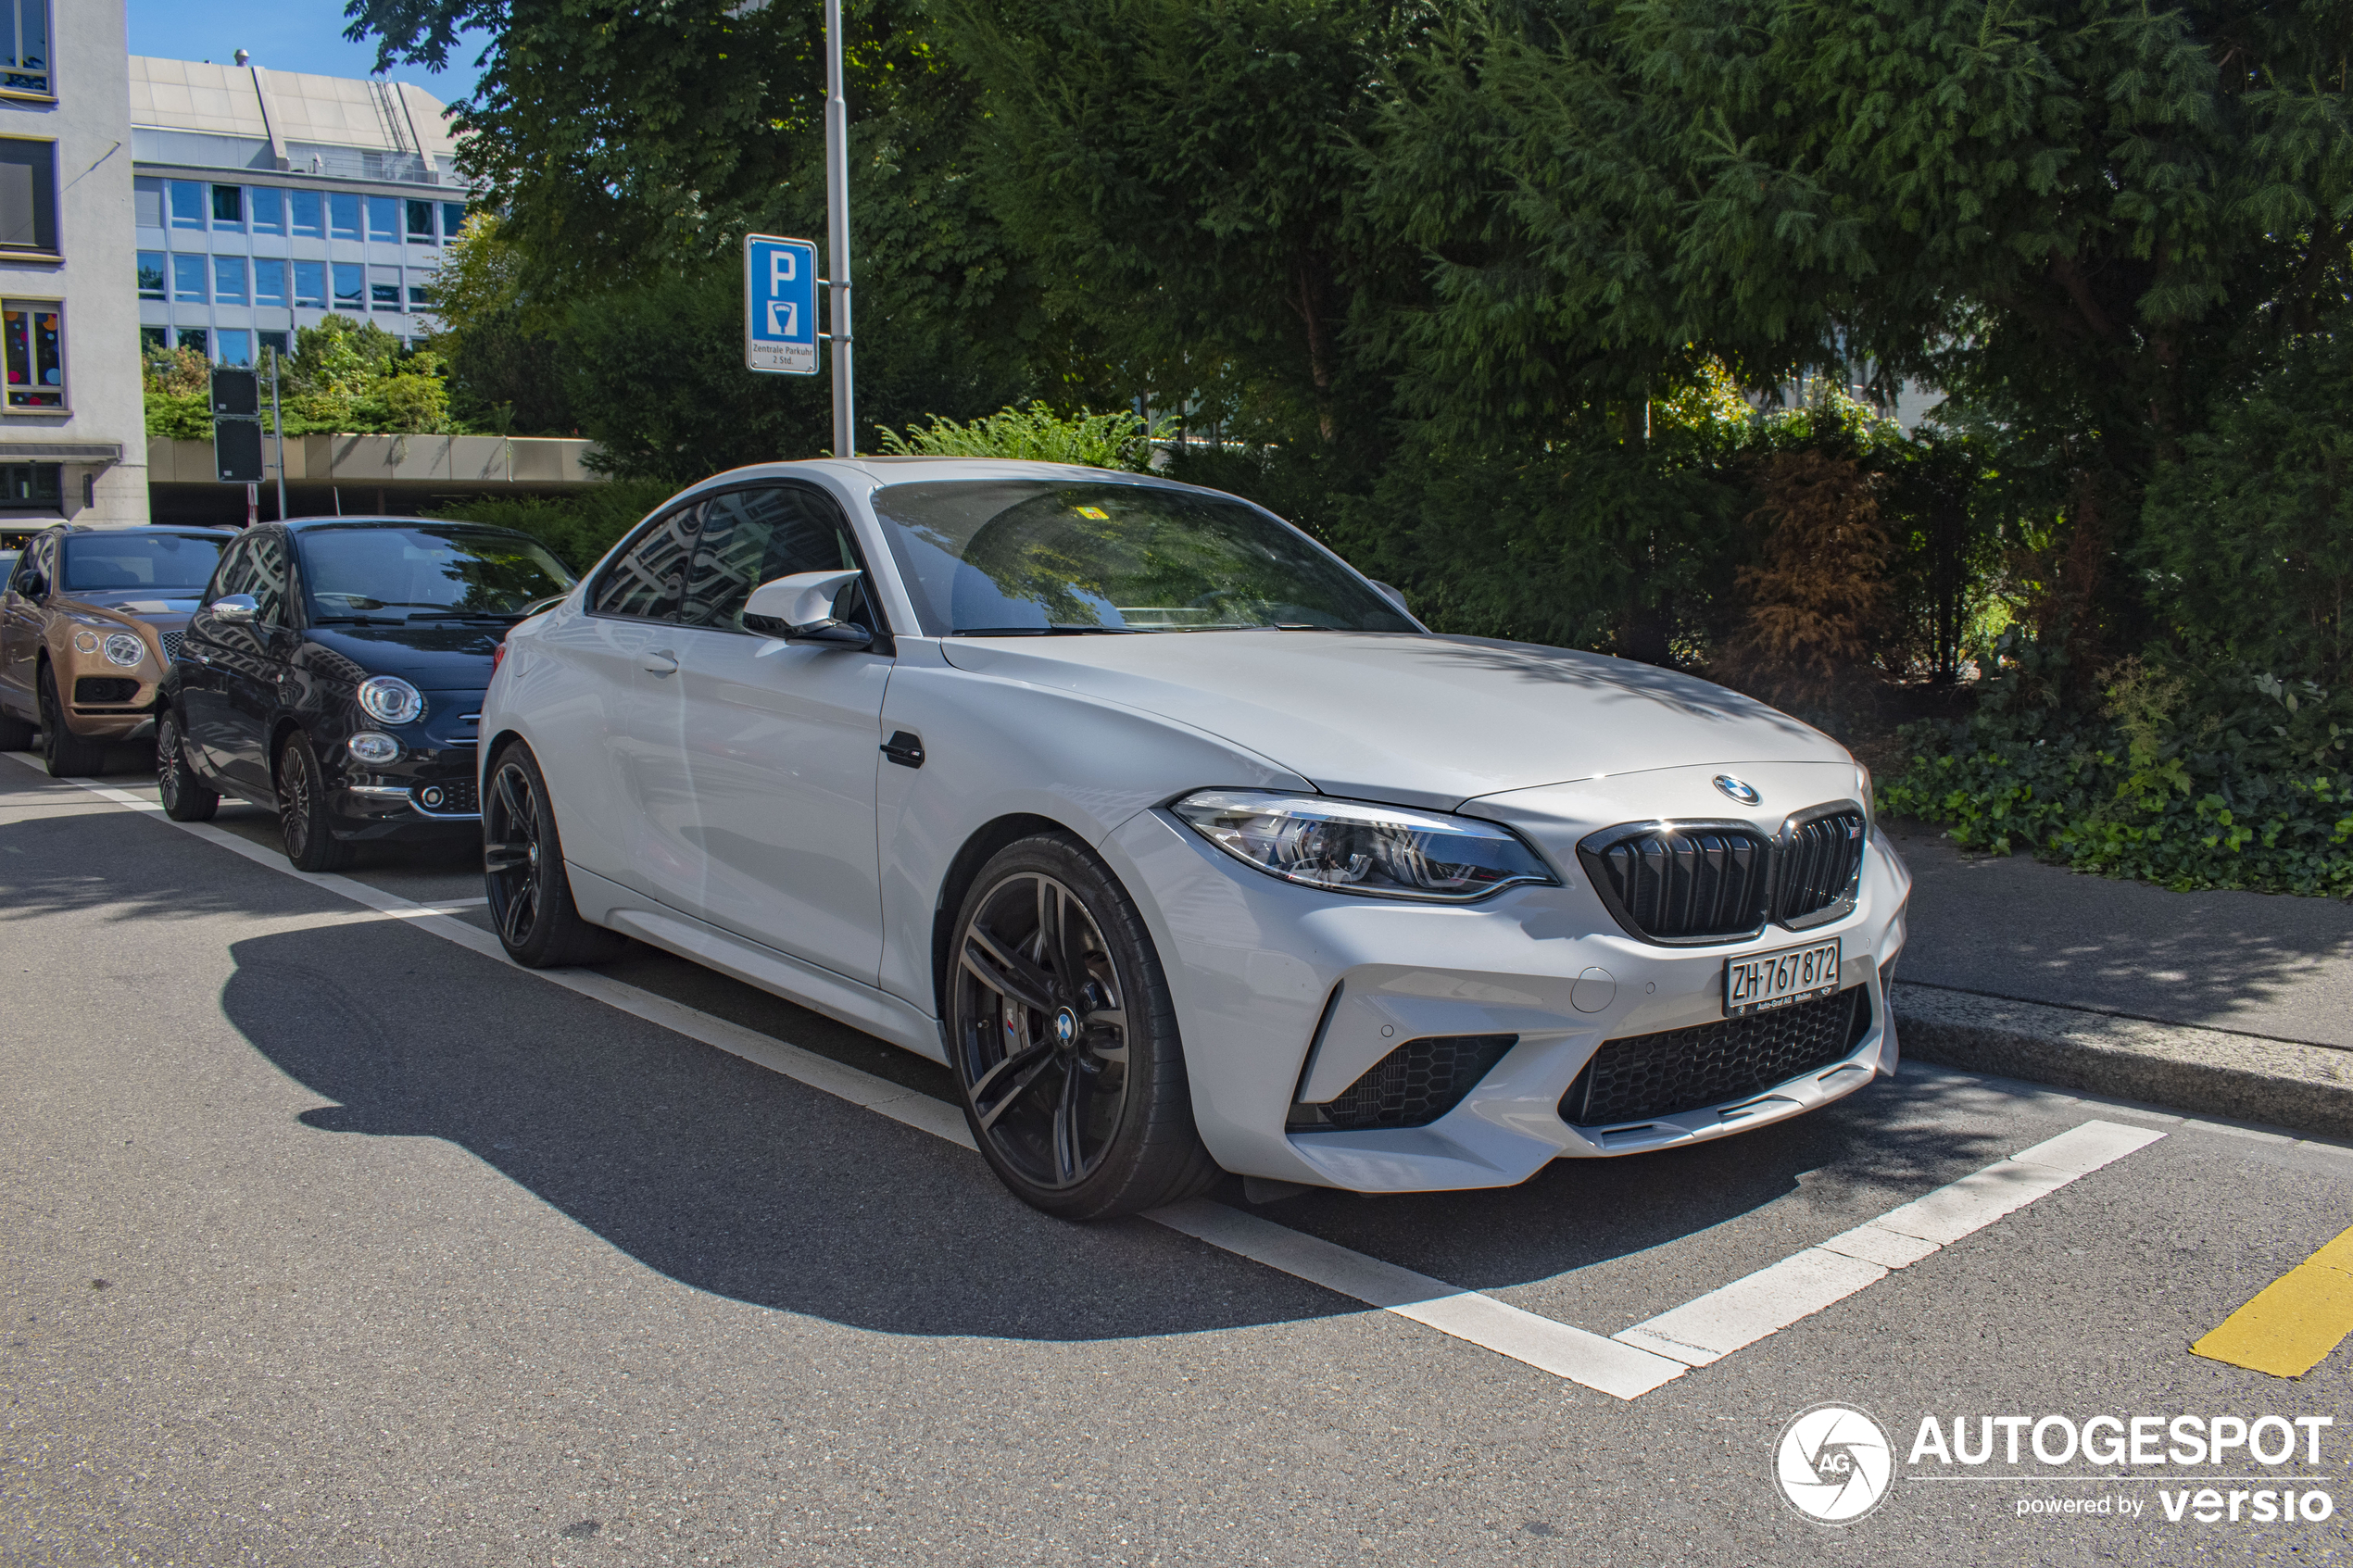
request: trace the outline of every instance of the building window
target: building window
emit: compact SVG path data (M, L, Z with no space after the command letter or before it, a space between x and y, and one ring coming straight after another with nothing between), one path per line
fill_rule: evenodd
M138 297L142 299L162 300L167 298L166 258L163 253L144 251L136 254L137 268Z
M434 212L435 204L430 201L408 200L406 205L407 239L410 245L431 245L435 243Z
M387 196L369 196L366 200L369 238L374 242L398 244L401 238L400 199Z
M297 260L293 264L295 280L295 305L299 307L323 309L326 306L326 274L324 262Z
M296 190L288 193L293 234L297 237L323 238L321 194L318 191Z
M173 229L200 230L206 228L206 191L203 185L183 182L171 182L168 189L171 224Z
M177 335L178 346L186 349L191 349L201 355L209 356L209 335L206 328L178 328Z
M53 514L62 512L62 464L0 464L0 508L19 512L42 512Z
M284 234L283 201L285 192L274 187L257 187L250 190L251 227L254 233Z
M335 262L332 266L333 284L333 307L338 310L364 311L365 307L365 282L363 267L357 263Z
M262 331L258 333L258 345L261 350L275 355L283 359L290 354L288 332L277 331Z
M220 363L231 366L250 366L253 362L250 332L245 330L222 329L218 332Z
M425 312L431 308L428 285L416 283L411 283L408 289L409 307L413 312Z
M214 293L216 304L242 306L247 303L246 281L246 258L243 257L221 256L214 257Z
M0 249L57 253L55 143L0 138Z
M362 238L360 224L360 197L355 193L337 193L329 194L330 230L333 238L356 241Z
M142 356L143 359L152 353L166 351L169 345L169 329L162 326L142 326L139 331Z
M135 222L139 227L159 229L164 226L163 210L163 182L156 178L141 176L134 178L134 206Z
M466 207L459 203L442 203L442 230L445 241L456 240L461 235L466 219Z
M206 275L206 257L200 255L179 254L171 257L173 280L173 297L180 303L207 304L208 297Z
M0 90L50 95L53 92L50 73L52 66L47 0L0 0L0 26L5 26L7 36L0 39L0 47L7 50L7 58L0 63Z
M258 257L253 260L255 306L284 307L287 304L286 286L287 263L283 259Z
M55 301L9 301L0 302L0 338L4 338L8 407L12 408L62 409L67 406L62 351L62 304Z
M243 230L245 225L244 194L242 186L216 184L211 187L212 227L218 230Z
M372 267L369 269L371 303L373 309L380 312L397 312L403 309L400 269L393 267Z

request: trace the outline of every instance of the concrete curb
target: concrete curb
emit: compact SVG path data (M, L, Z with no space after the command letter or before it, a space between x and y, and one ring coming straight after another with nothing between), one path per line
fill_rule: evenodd
M2179 1025L2157 1023L2075 1009L2010 1000L1896 982L1892 1000L1902 1050L1906 1059L2342 1138L2353 1137L2353 1051Z

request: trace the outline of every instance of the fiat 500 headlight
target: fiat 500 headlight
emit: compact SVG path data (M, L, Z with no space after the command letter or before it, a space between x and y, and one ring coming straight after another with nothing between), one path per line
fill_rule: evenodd
M146 656L146 648L142 640L132 633L119 632L105 637L102 649L107 660L117 666L128 668L141 663Z
M1221 790L1198 792L1176 803L1172 810L1214 845L1266 873L1311 887L1372 897L1456 903L1475 901L1512 885L1558 881L1534 852L1507 827L1474 819L1387 806L1270 792Z
M407 681L395 676L376 676L360 683L357 689L357 697L364 710L382 723L403 724L416 721L424 715L425 706L422 694Z

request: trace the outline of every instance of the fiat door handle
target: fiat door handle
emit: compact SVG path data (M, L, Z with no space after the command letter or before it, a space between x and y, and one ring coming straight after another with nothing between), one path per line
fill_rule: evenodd
M639 661L640 668L647 672L658 675L665 675L675 672L680 666L673 653L668 650L653 650L641 654Z

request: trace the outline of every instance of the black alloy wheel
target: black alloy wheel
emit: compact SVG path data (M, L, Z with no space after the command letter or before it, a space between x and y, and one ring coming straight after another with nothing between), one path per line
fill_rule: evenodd
M350 865L357 859L357 847L333 837L326 800L323 772L307 735L299 730L291 733L281 745L276 771L283 842L289 859L298 870L315 872L335 872Z
M970 1125L986 1158L1016 1196L1049 1212L1075 1219L1104 1218L1155 1207L1202 1191L1219 1173L1195 1133L1172 998L1139 913L1116 881L1075 842L1046 835L1018 841L990 859L963 902L954 935L948 983L951 1049Z
M94 775L103 771L106 759L106 744L75 735L67 725L56 684L54 670L45 664L40 670L37 693L42 730L42 755L48 775L59 778Z
M156 769L159 799L169 819L179 822L205 822L214 817L220 797L194 775L185 759L184 740L177 712L167 708L156 717Z
M502 747L493 760L483 814L485 888L490 912L503 947L517 962L532 969L608 962L627 951L627 937L585 921L573 902L545 780L529 747L517 740Z

